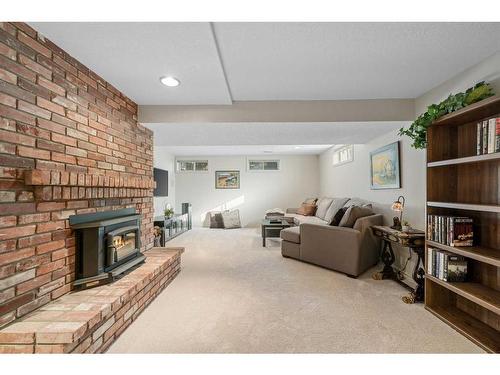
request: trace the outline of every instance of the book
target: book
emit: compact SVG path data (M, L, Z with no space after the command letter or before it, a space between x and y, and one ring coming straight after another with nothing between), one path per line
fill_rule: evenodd
M447 276L447 282L462 282L466 281L467 275L467 261L464 257L452 254L448 255Z
M473 246L473 219L469 218L459 217L454 217L453 220L453 230L451 240L449 244L451 246Z
M492 118L488 120L488 153L493 153L495 152L496 144L496 118Z
M427 272L428 274L432 274L433 270L433 265L432 267L433 261L432 263L433 255L433 248L429 247L427 249Z
M496 137L495 138L495 152L500 152L500 117L497 117L495 120Z
M488 152L488 120L484 120L482 126L482 154L487 154Z
M477 146L476 151L477 155L481 155L482 153L482 122L478 122L477 125L477 136L476 140Z

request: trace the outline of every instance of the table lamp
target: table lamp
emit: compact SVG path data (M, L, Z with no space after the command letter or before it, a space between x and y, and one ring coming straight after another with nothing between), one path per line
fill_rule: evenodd
M400 213L399 219L397 216L393 218L393 224L394 224L391 228L399 230L403 229L402 228L402 217L404 209L405 201L405 200L404 196L399 196L397 200L398 201L393 202L391 209L396 212Z

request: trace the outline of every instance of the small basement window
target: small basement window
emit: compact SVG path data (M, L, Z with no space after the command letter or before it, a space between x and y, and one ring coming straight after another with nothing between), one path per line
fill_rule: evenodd
M333 152L333 164L334 166L352 162L354 158L354 149L353 145L346 145L337 149Z
M191 172L208 171L208 160L177 160L177 171L180 172Z
M279 171L280 169L280 160L255 160L249 159L248 162L248 170L251 171Z

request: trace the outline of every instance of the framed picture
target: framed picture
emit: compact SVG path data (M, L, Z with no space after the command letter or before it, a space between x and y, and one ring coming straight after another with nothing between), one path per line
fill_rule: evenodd
M380 148L370 153L370 157L371 189L397 189L401 188L400 169L399 140L386 146Z
M240 189L240 171L215 171L215 189Z

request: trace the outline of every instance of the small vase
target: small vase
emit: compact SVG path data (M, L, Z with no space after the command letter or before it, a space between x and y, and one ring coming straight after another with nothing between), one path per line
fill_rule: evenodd
M410 226L402 226L402 232L409 232L411 228Z

